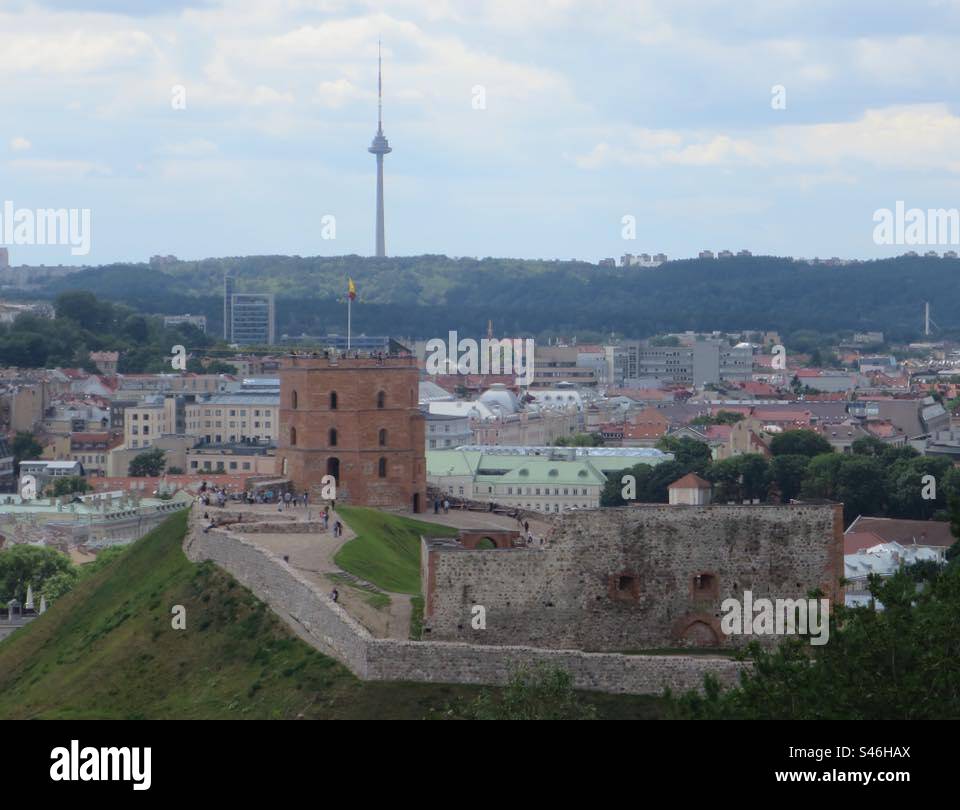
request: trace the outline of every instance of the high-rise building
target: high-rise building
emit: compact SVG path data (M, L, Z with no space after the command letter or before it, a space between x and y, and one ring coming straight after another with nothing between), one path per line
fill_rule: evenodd
M385 257L384 195L383 190L383 156L393 151L383 133L382 122L382 61L380 57L378 43L378 128L377 133L367 152L376 155L377 163L376 241L376 257Z
M270 294L244 293L235 293L231 296L230 309L231 320L229 341L234 344L245 345L269 345L275 343L275 313L274 296Z
M235 280L228 270L224 277L224 303L223 330L224 340L229 343L233 342L231 333L233 317L232 316L232 302L235 284Z

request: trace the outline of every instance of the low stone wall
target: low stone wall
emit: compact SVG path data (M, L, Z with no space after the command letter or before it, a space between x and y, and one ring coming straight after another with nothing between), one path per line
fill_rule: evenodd
M227 571L269 606L282 618L307 635L318 649L340 661L359 677L363 677L366 669L366 645L373 639L368 631L353 619L314 584L306 579L278 556L222 529L214 529L204 532L200 524L193 519L185 539L184 550L188 558L194 561L211 560Z
M322 522L312 522L282 523L274 522L252 523L240 523L230 526L230 531L243 534L257 534L261 533L272 534L315 534L323 531Z
M713 673L723 685L734 684L743 665L727 659L698 656L629 655L520 647L484 646L452 642L402 641L375 638L322 591L279 557L224 529L202 530L202 521L191 520L183 550L192 561L211 560L232 575L323 652L337 659L363 680L504 685L519 665L558 664L570 673L577 688L611 693L660 694L666 686L676 691L702 688L704 674Z
M366 679L450 683L504 685L519 666L557 665L569 672L577 689L613 693L660 695L667 686L676 692L702 689L704 676L710 672L726 687L737 682L742 665L732 660L699 656L659 655L629 655L517 647L478 646L459 643L402 641L373 639L368 645Z

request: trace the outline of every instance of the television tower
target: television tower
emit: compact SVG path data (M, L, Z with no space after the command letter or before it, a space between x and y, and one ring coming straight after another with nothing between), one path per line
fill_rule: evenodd
M383 156L393 151L383 133L382 120L382 59L380 53L380 44L378 40L378 128L377 133L367 151L377 156L377 201L376 224L376 257L385 257L384 199L383 190Z

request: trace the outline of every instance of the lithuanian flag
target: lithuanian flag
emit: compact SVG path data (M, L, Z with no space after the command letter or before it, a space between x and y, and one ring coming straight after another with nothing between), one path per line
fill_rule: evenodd
M356 299L356 288L353 280L348 278L348 296L351 301Z

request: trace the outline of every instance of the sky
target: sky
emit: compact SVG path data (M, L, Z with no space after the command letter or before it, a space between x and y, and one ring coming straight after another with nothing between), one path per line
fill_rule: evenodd
M877 209L958 207L960 171L960 0L894 1L692 0L258 0L0 0L0 103L0 201L19 209L89 209L90 253L75 256L68 245L9 245L11 264L100 264L172 254L184 259L262 254L371 255L374 249L375 158L366 151L376 131L377 41L383 39L385 133L394 151L385 160L387 255L429 254L588 260L647 252L685 259L706 248L809 257L880 258L910 249L874 243Z

